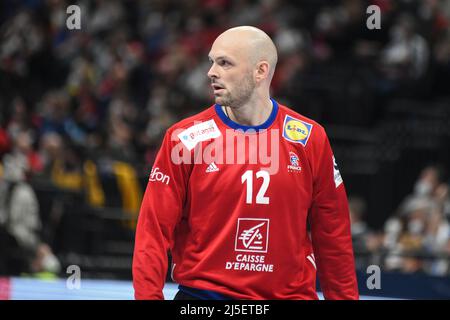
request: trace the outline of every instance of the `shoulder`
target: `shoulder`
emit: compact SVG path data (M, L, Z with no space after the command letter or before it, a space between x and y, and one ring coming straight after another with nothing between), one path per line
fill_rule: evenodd
M172 125L167 131L169 133L179 130L183 130L188 128L194 125L211 120L215 116L214 105L209 107L203 111L194 115L181 120Z
M279 110L281 118L283 131L283 136L288 136L297 137L299 140L305 146L308 144L315 143L318 141L322 141L327 137L326 132L324 127L320 123L301 114L284 105L279 104ZM292 132L292 130L297 130L297 132Z

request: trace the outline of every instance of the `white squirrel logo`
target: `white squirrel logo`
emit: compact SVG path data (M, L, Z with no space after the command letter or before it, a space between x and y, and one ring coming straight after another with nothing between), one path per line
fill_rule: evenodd
M238 239L242 241L245 248L253 250L261 250L263 249L262 242L263 235L261 233L259 229L261 227L266 223L264 222L261 223L249 229L243 231L239 237Z

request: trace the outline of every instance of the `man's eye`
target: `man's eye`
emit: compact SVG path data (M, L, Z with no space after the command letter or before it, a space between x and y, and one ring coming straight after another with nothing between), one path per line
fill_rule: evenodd
M219 62L219 65L222 66L227 66L231 64L227 61L223 60Z

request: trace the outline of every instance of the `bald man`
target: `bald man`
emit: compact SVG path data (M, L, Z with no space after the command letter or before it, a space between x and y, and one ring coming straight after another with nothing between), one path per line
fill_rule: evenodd
M270 115L272 108L269 93L270 85L277 61L277 52L274 44L267 34L257 28L244 26L230 29L219 36L213 44L209 56L212 66L208 73L214 92L216 103L222 105L232 120L244 125L253 126L263 123Z
M216 39L209 53L211 67L208 74L216 103L199 114L176 123L168 129L150 174L138 221L133 262L133 282L136 299L163 299L163 289L168 268L168 251L172 255L171 277L180 286L175 300L204 299L319 299L316 290L316 275L318 275L325 299L358 299L347 198L342 178L324 129L317 123L276 102L270 95L270 85L277 62L276 48L269 36L261 30L248 26L228 29Z

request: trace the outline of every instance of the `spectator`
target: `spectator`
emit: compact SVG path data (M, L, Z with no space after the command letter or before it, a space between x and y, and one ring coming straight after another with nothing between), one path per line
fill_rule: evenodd
M449 213L449 205L450 201L449 194L449 187L447 183L447 171L443 165L440 164L436 165L428 165L422 170L415 184L413 193L406 198L403 205L406 209L410 202L417 198L422 198L427 199L432 202L434 206L439 207L447 216Z
M9 274L19 274L23 272L30 272L34 273L47 272L58 273L60 270L59 262L52 252L48 245L42 242L40 236L40 232L42 228L39 212L39 205L35 194L32 188L26 180L26 171L29 169L26 158L19 154L14 156L8 155L4 157L4 167L3 176L0 182L0 224L4 232L8 234L9 243L13 245L14 251L12 251L10 246L6 252L12 255L5 257L6 263L6 272ZM9 264L10 259L14 262Z
M368 254L370 253L369 249L371 249L367 242L371 240L372 234L365 220L366 209L367 205L363 198L356 196L350 196L348 200L349 206L350 217L351 225L351 230L353 243L353 247L355 252L355 263L358 268L362 268L366 267L369 263Z
M388 220L385 229L385 248L389 250L385 265L389 269L396 269L408 272L426 272L434 274L442 274L445 267L441 260L428 259L430 255L440 255L444 251L450 232L449 225L445 216L446 204L448 200L448 187L445 182L445 170L440 165L430 166L424 167L415 183L413 193L404 200L399 209L399 215Z
M405 14L399 17L396 23L391 30L391 39L383 51L381 58L381 62L386 75L390 79L401 81L404 80L413 80L418 79L423 76L427 69L429 56L429 49L427 41L416 31L416 22L413 16Z
M386 270L398 270L411 273L414 272L422 271L423 261L417 255L423 253L425 232L428 216L431 209L431 202L426 199L420 198L415 198L407 203L409 204L402 209L402 215L388 220L386 224L385 246L388 250L385 264Z

